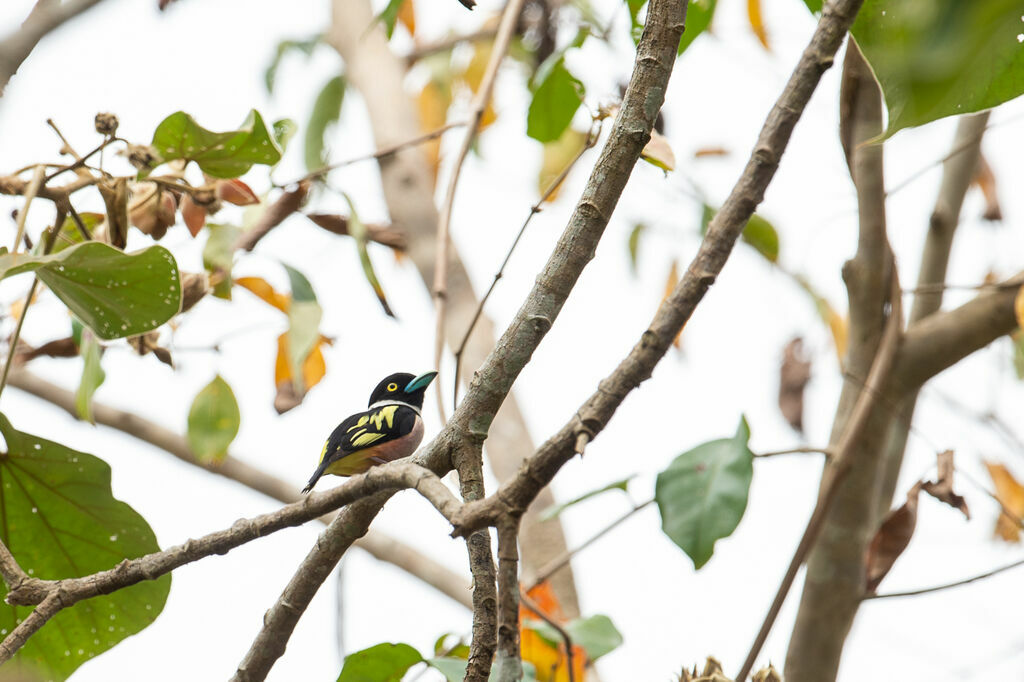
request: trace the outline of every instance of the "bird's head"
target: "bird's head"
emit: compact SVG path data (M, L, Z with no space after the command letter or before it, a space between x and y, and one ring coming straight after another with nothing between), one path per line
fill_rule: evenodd
M410 373L398 373L392 374L382 380L371 393L369 401L370 406L382 401L395 401L404 403L420 409L423 404L425 391L437 374L435 370L417 376Z

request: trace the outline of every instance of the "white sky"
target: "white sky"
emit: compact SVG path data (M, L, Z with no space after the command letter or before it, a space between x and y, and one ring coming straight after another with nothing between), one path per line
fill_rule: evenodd
M701 38L675 68L665 108L667 131L681 170L667 178L644 163L637 168L594 260L515 389L537 443L558 428L631 347L660 301L671 259L686 263L696 250L699 208L688 196L684 173L720 202L736 178L764 118L814 27L800 0L774 0L765 7L775 52L765 55L745 26L744 2L722 0L712 37ZM316 91L340 66L327 47L307 62L297 55L281 64L275 97L265 95L261 74L278 41L318 33L329 19L326 1L289 6L265 0L182 0L160 15L155 0L109 0L80 20L49 36L26 62L0 102L0 173L55 156L59 146L44 120L52 116L80 150L95 144L92 119L97 110L118 113L122 135L144 143L165 115L184 108L210 129L228 129L256 107L270 120L287 115L304 124ZM177 372L113 343L105 358L107 380L95 396L182 431L193 395L219 371L239 396L244 421L231 452L302 487L333 424L362 406L375 381L391 371L423 371L431 366L433 323L429 300L413 269L374 247L378 272L400 321L385 319L363 279L352 244L294 217L238 262L236 274L261 275L284 289L288 282L276 259L297 266L310 277L325 310L322 330L338 340L327 352L329 374L300 408L280 417L271 410L273 355L284 317L242 292L232 304L208 299L186 317L174 340ZM733 433L741 412L750 420L755 451L800 445L775 407L778 362L787 339L801 333L814 356L814 377L805 395L807 444L825 444L840 384L832 344L806 296L742 244L684 333L684 353L671 352L586 454L563 469L553 487L563 500L637 472L631 491L638 501L651 496L654 475L683 449ZM663 680L711 653L734 674L750 645L813 505L821 463L814 455L758 461L747 516L701 572L660 532L657 512L650 508L574 560L584 612L609 614L625 637L625 645L600 663L604 680ZM232 674L273 602L322 528L310 523L178 570L165 611L153 626L79 669L76 681L122 679L143 669L149 680L224 679ZM1018 679L1024 669L1018 572L933 596L864 605L847 644L840 679L958 680ZM11 389L1 405L16 427L100 456L112 465L114 493L145 515L165 547L278 507L276 502L206 474L130 438L79 423ZM839 269L855 245L855 201L836 136L838 68L827 73L795 135L760 212L780 228L784 266L807 274L840 310L846 306ZM498 84L499 121L482 137L482 156L468 159L454 212L453 235L479 289L487 285L533 200L541 146L524 138L526 97L518 69L508 66ZM923 393L899 495L932 464L935 449L954 448L961 468L986 482L981 457L1000 460L1024 477L1024 462L996 434L945 408L941 393L1018 424L1022 397L1005 339L944 375ZM469 613L390 567L355 551L346 562L344 630L350 651L384 641L406 641L426 652L440 633L469 631ZM989 539L997 508L980 490L961 480L974 520L925 498L914 542L883 584L883 590L915 588L971 575L1020 557L1021 550ZM1020 101L997 110L984 148L1001 184L1005 226L983 224L978 193L969 194L949 280L977 284L990 268L1007 275L1020 269L1022 196L1015 192L1022 134ZM587 172L573 174L560 199L537 217L488 306L499 328L511 318L564 225ZM336 586L331 582L316 597L269 679L334 680L340 668L334 642ZM390 501L376 525L465 573L465 550L413 492ZM889 229L905 284L912 282L939 174L935 168L889 200ZM631 44L618 39L615 52L593 43L568 61L586 83L590 107L610 99L632 67ZM953 121L897 134L888 147L886 172L890 187L947 152ZM438 35L450 26L469 30L500 2L487 0L470 16L455 1L417 3L421 34ZM353 196L365 221L386 218L374 168L363 164L333 175L333 184ZM338 159L372 150L368 121L357 95L350 93L331 145ZM609 495L563 515L572 546L628 509L626 498ZM29 316L24 336L37 344L67 333L61 305L47 294ZM799 595L797 584L760 658L782 663ZM199 270L201 246L179 225L164 239L184 270ZM653 225L641 247L639 277L630 276L625 243L631 225L641 220ZM37 361L32 369L73 389L81 361ZM275 177L281 181L301 174L301 130ZM33 3L11 0L0 5L0 27L14 27ZM693 161L695 149L721 145L734 152L729 158ZM28 282L19 277L0 288L5 306L21 296ZM600 15L625 23L625 8L611 0L596 3ZM234 330L251 330L224 341L222 354L200 351ZM245 178L258 193L266 189L266 173L258 169ZM342 199L326 193L315 206L341 211ZM432 396L427 405L428 435L439 428ZM0 244L13 239L13 223L0 226ZM966 300L970 292L950 292L947 305ZM19 204L0 197L0 216ZM46 218L41 210L29 219L37 230Z

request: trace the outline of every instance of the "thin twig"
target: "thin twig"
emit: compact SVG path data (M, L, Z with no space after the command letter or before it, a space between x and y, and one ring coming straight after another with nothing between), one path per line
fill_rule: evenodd
M899 282L890 250L889 261L892 265L892 278L890 296L891 310L865 385L868 390L861 391L847 422L846 427L835 448L835 455L832 461L832 473L821 493L767 614L740 671L735 678L736 682L744 682L767 638L800 568L817 539L823 527L828 513L837 496L839 486L852 464L850 454L857 444L872 412L880 388L887 379L898 347L903 324Z
M16 234L14 242L11 249L11 254L17 254L25 232L25 226L30 206L33 200L37 195L44 182L45 167L36 165L33 175L26 188L23 196L25 200L24 204L17 214L16 229Z
M636 505L627 512L600 530L578 546L564 553L542 568L528 590L531 590L547 580L555 573L560 570L572 560L575 556L640 511L656 501L653 498Z
M457 406L460 381L462 356L472 333L482 313L484 306L493 292L499 280L503 277L504 271L533 217L542 210L542 206L559 187L585 152L593 147L599 139L603 119L596 117L583 146L548 186L537 202L533 205L506 254L488 289L479 301L470 322L455 353L455 364L453 388L453 408Z
M124 142L124 139L114 136L110 136L103 139L105 140L88 152L85 156L79 157L76 154L76 160L71 164L62 166L54 171L45 178L47 182L62 174L67 171L76 170L83 167L90 158L101 151L114 142L119 141Z
M573 662L573 645L571 637L567 631L559 624L544 612L525 592L520 592L520 598L524 606L536 615L544 622L557 631L563 641L566 652L566 658L569 682L575 682L575 674Z
M887 599L920 595L953 588L975 582L1024 565L1024 558L1014 562L971 577L940 585L913 590L889 593L877 594L867 594L862 598L864 601L882 599Z
M503 11L489 60L476 95L472 102L468 126L456 157L439 215L435 248L436 252L433 288L436 310L434 367L440 368L445 339L444 328L447 309L447 277L449 253L450 224L456 190L462 167L479 129L483 114L491 98L498 70L507 53L524 0L509 0ZM443 421L447 421L443 405L442 383L439 376L435 381L438 406Z
M810 454L814 453L823 454L828 458L833 457L833 449L826 447L814 447L807 446L794 448L753 454L755 458L766 458L791 454Z
M315 179L321 178L332 171L359 162L382 159L392 155L404 149L426 143L439 137L449 130L467 125L466 121L456 121L444 125L439 128L407 140L370 153L354 157L310 172L296 180L279 186L284 187Z

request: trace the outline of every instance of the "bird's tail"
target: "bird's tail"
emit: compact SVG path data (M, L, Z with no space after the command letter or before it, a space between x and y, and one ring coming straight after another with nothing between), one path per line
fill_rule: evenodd
M302 489L301 493L304 494L308 493L312 490L319 478L321 478L330 462L326 456L309 480L306 486Z

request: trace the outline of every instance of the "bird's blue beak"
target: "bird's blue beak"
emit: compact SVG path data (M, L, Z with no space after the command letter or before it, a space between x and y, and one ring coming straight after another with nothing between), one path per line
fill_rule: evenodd
M418 376L408 383L404 389L405 393L413 393L428 386L433 380L437 376L438 372L434 371L430 371Z

